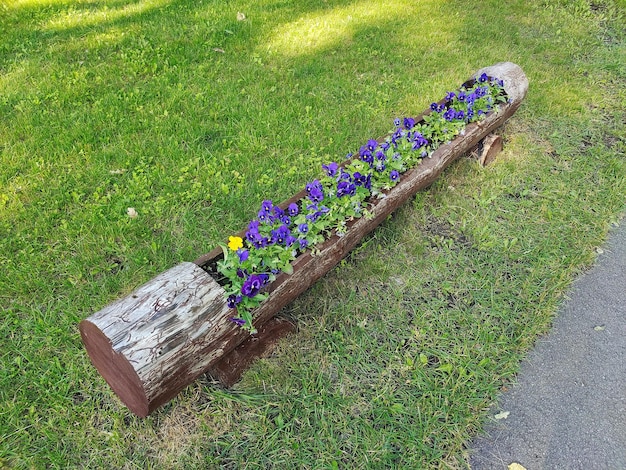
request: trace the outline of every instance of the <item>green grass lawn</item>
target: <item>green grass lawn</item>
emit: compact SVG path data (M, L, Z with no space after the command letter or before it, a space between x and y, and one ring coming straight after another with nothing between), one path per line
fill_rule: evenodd
M241 0L3 0L0 9L0 468L464 468L464 445L477 431L499 392L513 380L522 357L547 329L572 279L591 264L611 225L619 223L626 199L626 62L624 0L483 2L368 0ZM179 261L193 260L244 227L264 199L284 200L321 172L319 164L338 159L390 130L394 117L418 114L481 67L505 60L520 64L531 81L528 96L518 113L500 130L506 146L494 164L484 169L469 159L454 164L433 186L406 204L335 269L284 311L299 324L299 333L286 339L271 358L257 362L231 391L223 391L205 377L145 420L136 418L122 405L90 363L80 341L77 323Z

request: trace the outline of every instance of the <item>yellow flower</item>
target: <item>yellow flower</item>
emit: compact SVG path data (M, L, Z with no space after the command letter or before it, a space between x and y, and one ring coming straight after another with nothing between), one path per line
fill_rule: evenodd
M244 247L243 246L243 241L241 237L234 236L230 236L229 239L228 246L231 250L236 251L240 248Z

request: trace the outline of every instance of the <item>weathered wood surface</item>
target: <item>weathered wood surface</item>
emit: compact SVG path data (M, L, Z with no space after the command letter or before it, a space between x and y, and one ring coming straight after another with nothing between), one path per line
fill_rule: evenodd
M194 263L183 263L165 272L124 298L114 302L80 323L81 336L92 362L123 402L137 415L145 416L169 400L201 374L211 369L224 371L229 362L227 355L250 337L230 321L234 313L226 306L223 289L199 266L207 266L222 251L218 249L201 257ZM482 139L512 116L521 104L526 94L528 82L522 70L513 63L501 63L477 71L476 76L484 73L503 80L509 101L480 122L468 124L463 135L442 146L415 168L403 174L399 183L382 198L375 200L369 210L372 217L350 221L344 237L333 236L317 247L319 251L315 257L306 251L293 262L294 271L292 275L281 274L268 287L269 297L254 311L254 325L258 330L282 308L288 304L331 269L390 214L419 191L429 186L451 163L477 145ZM302 197L301 193L286 201L285 205ZM427 111L416 117L418 122Z
M238 328L229 320L233 313L224 303L224 291L211 276L195 264L186 262L178 265L163 273L134 291L131 295L112 303L80 323L79 327L83 342L94 365L120 398L133 413L143 417L172 398L183 388L207 370L207 365L221 358L224 352L220 347L220 338Z

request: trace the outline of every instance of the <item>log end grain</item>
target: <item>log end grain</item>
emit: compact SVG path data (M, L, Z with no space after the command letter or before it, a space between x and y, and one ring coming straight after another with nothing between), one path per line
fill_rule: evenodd
M94 366L122 401L132 412L141 417L146 417L150 411L150 406L140 379L135 370L123 354L118 353L113 349L110 339L95 325L87 319L80 322L79 329L83 343Z
M211 363L217 360L241 342L242 331L231 321L232 311L226 304L224 291L209 274L193 263L184 262L160 274L125 297L113 302L80 323L79 328L83 342L92 363L123 402L134 413L142 418L172 398L192 381L206 371Z

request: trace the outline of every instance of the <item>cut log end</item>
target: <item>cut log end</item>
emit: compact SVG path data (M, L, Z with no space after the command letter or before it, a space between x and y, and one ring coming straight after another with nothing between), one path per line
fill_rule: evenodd
M141 417L146 417L150 412L150 406L140 379L135 370L124 356L114 351L110 341L97 326L87 319L82 321L79 325L80 334L91 361L94 366L122 401L132 412Z

